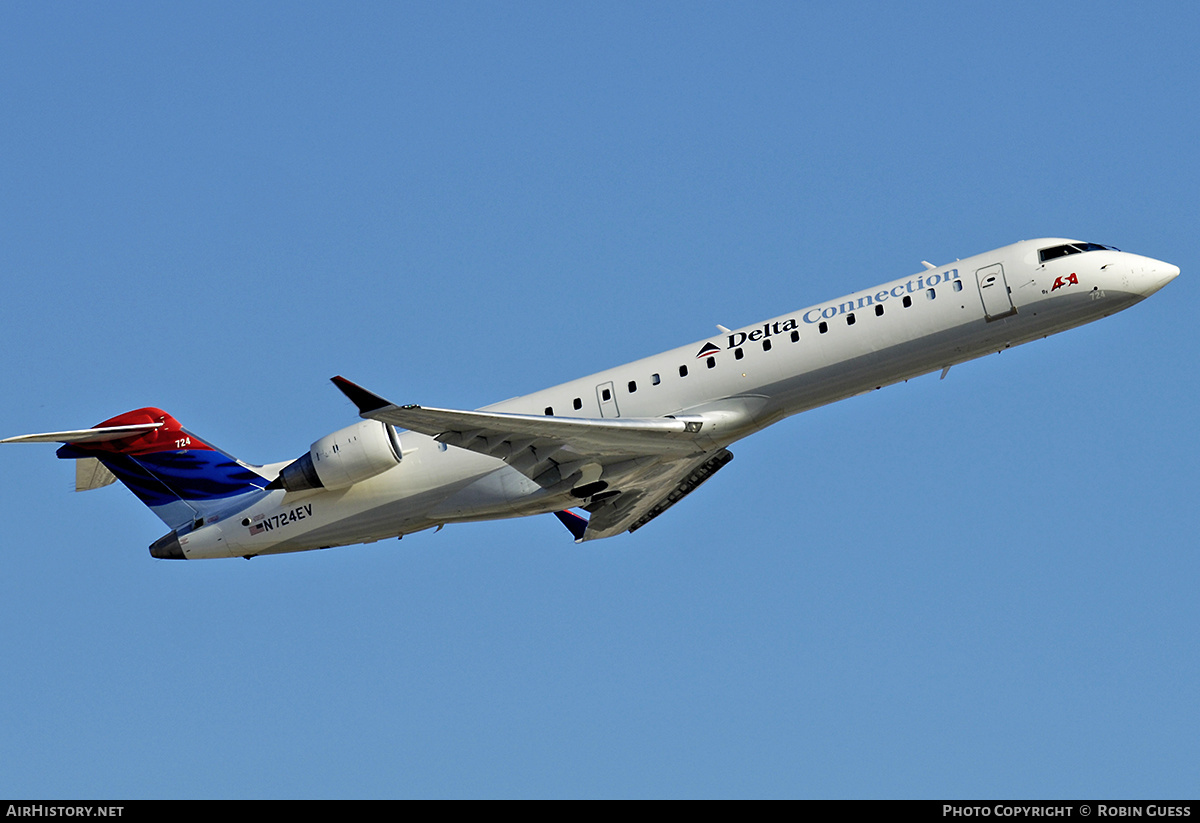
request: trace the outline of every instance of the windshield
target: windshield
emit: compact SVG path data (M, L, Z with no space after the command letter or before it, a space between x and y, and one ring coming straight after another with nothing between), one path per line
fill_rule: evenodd
M1095 243L1077 242L1051 247L1039 250L1040 262L1044 263L1049 260L1067 255L1092 251L1103 250L1120 251L1114 247Z

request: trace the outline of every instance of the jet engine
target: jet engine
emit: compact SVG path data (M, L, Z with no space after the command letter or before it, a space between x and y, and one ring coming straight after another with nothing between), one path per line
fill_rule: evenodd
M402 456L399 440L393 426L377 421L365 420L326 436L313 443L309 452L282 469L277 480L270 485L290 491L300 491L314 489L340 489L374 476L398 464Z

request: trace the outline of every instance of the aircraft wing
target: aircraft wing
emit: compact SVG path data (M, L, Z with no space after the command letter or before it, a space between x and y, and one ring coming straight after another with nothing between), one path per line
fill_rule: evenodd
M583 540L622 532L660 503L701 466L712 460L711 445L699 439L706 422L702 417L590 419L430 408L414 405L398 406L338 376L332 380L358 407L361 416L429 435L442 442L499 458L547 489L561 485L582 500L611 505L600 509L602 526L590 527Z
M596 456L631 456L649 453L690 454L698 450L694 437L687 436L699 431L701 424L677 419L584 419L487 412L473 412L415 406L381 408L362 415L408 429L432 435L442 442L502 457L511 449L495 447L501 443L511 446L531 439L540 448L565 448L581 454Z
M340 377L332 381L358 406L361 416L433 436L439 441L506 459L505 454L513 449L501 447L532 441L540 448L566 448L582 455L597 456L635 456L647 454L671 454L681 456L701 452L695 438L703 426L702 417L593 419L445 409L408 405L398 406Z

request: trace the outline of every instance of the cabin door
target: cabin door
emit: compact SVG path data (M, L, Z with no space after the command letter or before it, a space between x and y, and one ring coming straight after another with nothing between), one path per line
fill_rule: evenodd
M610 381L597 386L597 398L602 418L614 418L619 417L619 410L616 402L614 384Z
M985 318L989 321L1008 316L1016 313L1016 309L1012 303L1010 290L1007 284L1002 264L994 264L981 269L977 270L977 282L983 305Z

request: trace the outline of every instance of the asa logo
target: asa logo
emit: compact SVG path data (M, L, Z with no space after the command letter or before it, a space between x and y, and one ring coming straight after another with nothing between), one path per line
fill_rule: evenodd
M1052 292L1060 288L1070 285L1078 285L1079 281L1076 273L1072 273L1066 277L1057 277L1050 291Z

